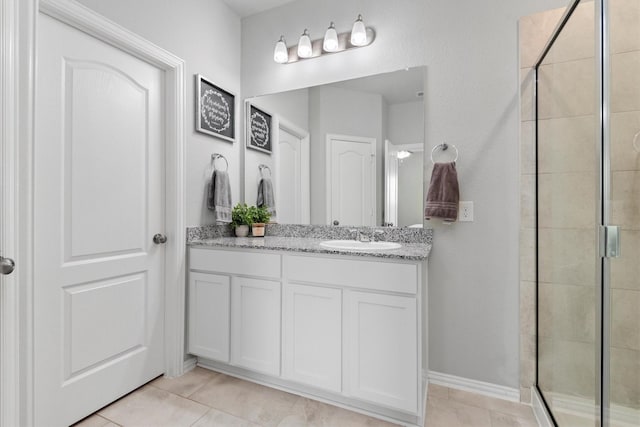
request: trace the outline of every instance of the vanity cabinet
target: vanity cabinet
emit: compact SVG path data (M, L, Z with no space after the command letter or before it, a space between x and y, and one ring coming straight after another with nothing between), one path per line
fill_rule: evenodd
M281 299L280 282L240 277L233 277L231 306L232 320L231 324L232 336L232 364L259 372L276 376L280 374L280 339Z
M191 272L189 276L189 287L188 291L189 299L188 322L188 353L196 354L216 361L229 362L230 338L230 276Z
M283 373L285 378L308 385L337 392L341 392L342 372L342 291L338 289L289 283L285 288L283 327L284 334Z
M379 403L386 406L416 412L418 405L419 387L417 321L417 302L415 297L409 297L360 292L345 292L345 311L348 315L345 320L346 347L345 351L347 367L346 374L346 382L349 394L365 400Z
M421 425L425 387L422 372L424 368L422 342L426 327L423 296L425 292L426 262L337 255L191 247L189 266L189 352L200 357L199 363L205 367L284 388L304 395L315 396L375 414L381 414L405 423Z

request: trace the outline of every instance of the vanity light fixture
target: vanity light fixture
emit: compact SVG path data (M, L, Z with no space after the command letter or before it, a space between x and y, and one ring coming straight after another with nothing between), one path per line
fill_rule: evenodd
M311 57L313 52L311 40L307 29L305 29L299 40L298 45L297 53L300 58L307 58Z
M325 33L323 44L323 49L327 52L336 52L339 47L338 35L333 22L331 22L328 28Z
M411 156L412 152L404 150L400 151L398 151L396 155L399 160L402 160Z
M367 28L364 23L360 14L354 23L351 31L340 33L337 32L334 22L331 22L322 39L311 40L308 29L305 29L303 33L300 37L297 45L287 47L283 36L277 41L274 51L274 62L282 64L289 64L303 59L314 58L321 56L345 51L370 45L375 40L375 31L371 28Z
M358 19L354 22L351 34L351 44L359 47L367 45L367 32L362 17L362 15L358 15Z
M276 44L274 51L274 62L282 64L287 63L289 59L288 50L283 36L282 35Z

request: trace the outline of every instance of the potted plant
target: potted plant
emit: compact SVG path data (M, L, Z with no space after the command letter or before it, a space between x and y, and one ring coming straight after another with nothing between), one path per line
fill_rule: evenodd
M249 227L253 221L253 214L250 207L249 207L244 203L237 203L232 210L232 220L231 225L235 230L236 237L247 237L249 232Z
M260 207L252 206L249 207L250 215L252 219L251 230L252 228L252 235L256 237L264 237L265 233L265 224L268 223L271 217L270 213L268 211L267 207L263 206Z

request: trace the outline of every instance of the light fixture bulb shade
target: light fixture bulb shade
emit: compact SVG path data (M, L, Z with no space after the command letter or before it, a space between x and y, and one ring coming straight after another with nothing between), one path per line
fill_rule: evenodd
M338 39L338 35L333 22L332 21L325 34L323 43L323 47L324 51L329 52L336 52L339 46Z
M285 41L282 35L277 43L276 43L274 51L274 62L282 64L288 62L289 59L288 54L288 49Z
M367 44L367 35L366 28L362 19L362 15L359 15L352 28L351 34L351 38L350 40L352 45L357 46L363 46Z
M312 47L311 40L309 36L308 31L305 29L298 42L298 47L297 51L300 58L308 58L312 56Z
M397 158L400 160L410 157L412 153L410 151L402 150L397 152Z

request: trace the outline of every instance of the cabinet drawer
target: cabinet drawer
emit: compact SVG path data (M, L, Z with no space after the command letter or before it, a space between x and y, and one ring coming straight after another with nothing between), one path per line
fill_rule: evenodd
M341 259L301 256L284 255L285 276L289 280L308 282L322 283L374 290L406 293L417 294L418 264L407 264L373 261L363 261L351 259Z
M280 255L276 254L247 252L248 251L234 251L190 248L190 270L212 271L210 272L277 278L281 276L281 266Z

